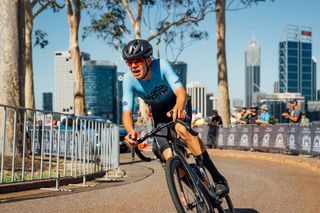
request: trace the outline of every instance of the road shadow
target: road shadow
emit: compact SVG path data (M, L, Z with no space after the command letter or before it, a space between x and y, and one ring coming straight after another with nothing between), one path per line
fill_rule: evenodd
M259 213L257 210L248 208L235 208L235 213Z

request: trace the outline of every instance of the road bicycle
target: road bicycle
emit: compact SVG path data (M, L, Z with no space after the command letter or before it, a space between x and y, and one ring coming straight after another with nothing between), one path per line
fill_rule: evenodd
M151 137L163 137L167 139L172 150L173 156L166 162L165 167L166 178L169 191L172 199L178 213L191 212L206 213L204 212L212 213L217 212L222 213L229 212L233 213L235 212L232 201L228 193L220 198L215 192L215 184L211 175L201 162L195 159L190 159L186 151L187 145L182 139L178 137L173 128L176 123L179 123L185 126L192 135L197 136L198 133L191 129L192 128L180 120L178 118L176 122L171 122L158 126L141 138L137 140L137 144L141 143ZM144 156L139 149L135 148L135 151L142 160L150 161L151 159ZM160 130L167 128L167 136L157 134Z

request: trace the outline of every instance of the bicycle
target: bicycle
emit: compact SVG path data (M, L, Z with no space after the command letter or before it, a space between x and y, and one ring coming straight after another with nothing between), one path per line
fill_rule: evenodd
M177 123L183 124L192 135L196 136L198 133L192 130L191 127L180 120L175 121L177 122L171 122L157 127L143 137L137 140L138 144L151 137L165 137L169 142L173 155L166 163L165 167L166 179L170 194L176 209L179 213L190 212L208 212L213 213L217 211L221 213L229 212L233 213L235 212L232 201L228 193L220 198L215 192L215 185L212 176L202 164L202 162L197 161L194 163L190 163L185 159L189 156L186 151L187 145L181 138L178 138L173 130L173 126ZM157 135L158 132L164 128L168 128L168 136ZM140 150L136 149L134 150L141 159L145 158L149 161L151 159L144 157Z

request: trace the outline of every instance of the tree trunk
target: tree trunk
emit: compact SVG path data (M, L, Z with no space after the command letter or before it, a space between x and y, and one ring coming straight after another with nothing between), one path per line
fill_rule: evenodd
M80 2L79 0L75 0L73 1L74 7L74 11L73 13L72 8L70 0L66 0L66 6L68 18L68 20L70 28L70 47L71 57L73 65L74 81L74 99L75 115L84 115L85 113L84 86L82 72L82 64L80 54L80 50L79 46L78 37L79 25L81 16L80 9Z
M230 104L228 86L227 66L226 59L225 36L225 0L216 0L216 16L217 38L217 54L218 76L218 89L219 93L218 98L218 111L222 118L224 125L230 126Z
M1 31L0 36L0 42L2 47L0 53L0 103L2 104L14 106L24 106L24 88L25 66L25 60L24 56L25 52L25 27L24 0L11 0L9 1L0 1L0 27ZM21 113L17 113L16 122L16 132L14 135L14 111L10 109L7 110L6 116L6 120L4 120L4 111L2 106L0 112L0 124L1 128L0 135L1 140L0 147L0 153L3 149L5 155L12 156L15 149L15 155L22 154L22 130L23 130ZM6 130L4 139L3 130ZM5 141L4 147L1 142ZM16 146L13 146L14 142Z
M33 22L33 18L31 5L27 3L26 6L26 13L25 11L26 19L25 34L26 54L26 65L25 86L25 107L28 108L34 109L35 107L34 88L33 75L33 71L32 50L32 40ZM28 112L28 120L32 120L33 118L32 111Z

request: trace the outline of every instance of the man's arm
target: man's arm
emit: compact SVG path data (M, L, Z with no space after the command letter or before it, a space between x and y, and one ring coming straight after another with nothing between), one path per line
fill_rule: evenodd
M130 111L124 111L122 117L123 122L124 126L124 127L128 133L128 134L136 132L134 130L134 123L132 115L132 112Z
M173 120L176 120L176 118L183 119L185 119L185 114L184 109L185 111L185 106L187 98L187 95L185 90L182 86L180 87L174 91L175 94L177 98L176 99L176 103L173 109Z

